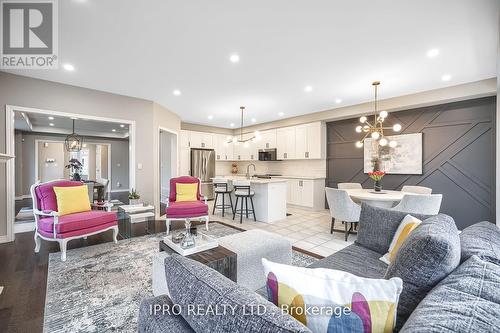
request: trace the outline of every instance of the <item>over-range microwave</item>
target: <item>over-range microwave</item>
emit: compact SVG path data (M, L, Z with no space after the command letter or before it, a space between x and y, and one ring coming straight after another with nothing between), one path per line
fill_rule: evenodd
M277 149L275 148L271 149L259 149L258 156L259 161L277 161Z

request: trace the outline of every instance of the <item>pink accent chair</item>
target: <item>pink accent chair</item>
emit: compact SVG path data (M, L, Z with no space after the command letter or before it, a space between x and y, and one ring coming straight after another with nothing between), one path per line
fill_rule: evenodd
M74 239L83 238L109 230L113 230L113 238L115 243L117 243L118 228L117 215L115 212L96 210L59 216L56 197L53 187L61 187L82 186L82 182L62 180L56 180L51 182L41 183L37 183L31 186L31 194L33 201L33 209L36 225L34 237L35 243L35 252L38 253L41 245L41 239L58 242L60 246L62 262L66 260L66 250L67 242Z
M200 188L200 179L189 176L183 176L170 179L170 187L169 202L166 211L166 230L168 235L170 232L171 221L176 220L186 220L197 219L206 221L206 230L208 230L209 217L208 210L207 199L205 196L202 202L202 198ZM176 183L191 184L196 183L198 184L197 201L176 202Z

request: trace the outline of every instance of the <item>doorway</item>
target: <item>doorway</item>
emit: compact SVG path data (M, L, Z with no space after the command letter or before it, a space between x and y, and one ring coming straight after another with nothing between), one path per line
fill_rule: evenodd
M164 214L169 199L170 191L170 179L177 176L177 134L160 128L159 133L159 168L160 190L159 196L160 200L160 216Z

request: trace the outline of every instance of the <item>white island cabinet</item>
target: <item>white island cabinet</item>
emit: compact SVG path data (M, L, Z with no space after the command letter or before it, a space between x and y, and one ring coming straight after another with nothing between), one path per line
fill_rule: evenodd
M285 219L286 217L287 181L286 179L250 179L251 190L255 192L253 198L256 220L259 222L263 222L267 223ZM246 178L236 177L225 177L232 183L233 180L246 180ZM231 195L233 196L233 204L235 204L236 200L233 192ZM248 207L251 208L250 200L248 198ZM238 209L240 209L241 200L238 203ZM250 214L248 218L252 218Z

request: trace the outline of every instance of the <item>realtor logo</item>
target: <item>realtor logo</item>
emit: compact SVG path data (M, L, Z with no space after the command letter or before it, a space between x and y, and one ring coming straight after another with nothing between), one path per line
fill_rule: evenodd
M0 27L1 31L1 48L0 55L1 57L0 68L5 69L56 69L58 66L58 49L57 0L34 0L30 1L10 0L0 0L0 16L2 23Z

